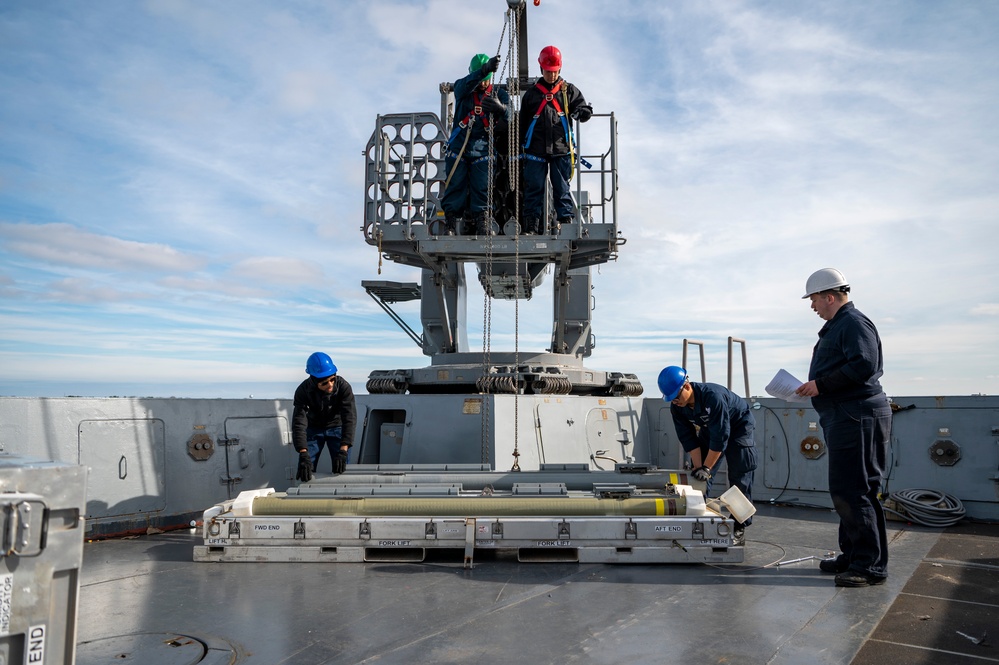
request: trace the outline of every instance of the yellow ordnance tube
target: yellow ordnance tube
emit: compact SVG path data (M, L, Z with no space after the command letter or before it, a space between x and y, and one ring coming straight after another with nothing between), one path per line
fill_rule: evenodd
M453 516L461 517L496 516L647 516L686 515L686 498L681 496L657 498L521 497L391 498L382 497L360 498L297 498L259 497L253 500L252 511L255 516Z

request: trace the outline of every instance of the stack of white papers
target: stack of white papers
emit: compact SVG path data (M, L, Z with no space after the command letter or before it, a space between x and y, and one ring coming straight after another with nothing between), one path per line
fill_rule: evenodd
M789 402L810 402L810 398L798 395L794 391L803 383L784 369L780 369L765 389L766 393L772 396L783 399Z

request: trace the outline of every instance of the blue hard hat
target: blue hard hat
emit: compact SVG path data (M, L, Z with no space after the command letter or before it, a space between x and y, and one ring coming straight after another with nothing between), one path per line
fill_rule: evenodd
M658 386L666 402L670 402L676 398L685 383L687 379L687 372L683 368L676 366L668 366L661 371L658 378Z
M310 375L317 378L325 378L336 374L338 370L336 366L328 355L322 352L316 352L309 356L306 366L306 372Z

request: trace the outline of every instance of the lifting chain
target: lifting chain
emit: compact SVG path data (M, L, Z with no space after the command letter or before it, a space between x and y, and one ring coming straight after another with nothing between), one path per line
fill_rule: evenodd
M509 191L516 193L519 189L520 145L519 138L520 101L521 102L519 74L514 69L514 63L518 63L518 41L516 37L520 18L519 12L523 11L523 6L508 10L508 19L511 24L511 32L508 45L507 64L510 68L510 75L508 79L508 91L510 103L509 110L509 120L507 136L508 174ZM521 203L519 196L514 196L515 203L513 214L514 220L518 222L518 230L514 233L519 236L520 207Z
M489 382L482 380L487 378L491 362L491 298L486 285L483 290L483 358L482 375L477 382L477 387L482 395L481 420L481 443L480 460L482 464L489 464L489 442L490 438L489 417L491 409ZM488 129L487 194L487 205L485 213L485 219L487 242L486 267L486 276L485 285L491 284L492 276L493 241L492 228L493 185L494 169L494 123L490 121Z
M491 308L492 298L486 287L484 291L483 316L483 358L482 373L475 385L482 396L481 459L483 464L489 463L489 418L491 410L490 395L498 393L515 394L513 470L519 471L518 431L517 421L519 414L519 381L515 372L513 376L500 376L491 373ZM518 173L519 163L519 107L520 99L519 78L514 70L517 60L517 26L522 6L507 11L496 52L497 56L501 55L508 28L509 34L506 58L498 78L502 78L509 68L510 74L507 78L509 95L507 143L509 192L516 193L519 188ZM487 202L485 219L487 242L485 285L492 285L493 270L493 240L492 227L494 220L495 140L494 123L490 122L487 130L489 134L487 168ZM513 218L515 222L515 284L519 285L519 268L520 202L518 196L512 195L516 202ZM515 298L515 361L519 366L519 298Z
M489 293L489 286L492 282L493 266L493 240L492 227L493 221L494 187L495 140L494 123L491 118L488 127L487 188L487 202L484 221L487 240L486 269L486 279L483 286L483 356L482 375L477 382L477 387L482 395L481 422L481 440L480 463L489 464L489 455L491 399L490 382L486 380L490 369L491 359L491 307L492 299Z
M511 73L509 77L510 121L508 128L508 152L509 164L508 168L510 191L518 191L519 145L519 108L520 102L519 73L514 70L514 63L518 63L517 41L519 14L523 9L522 5L516 8L511 7L507 12L511 26L507 60ZM519 460L519 407L521 390L517 389L515 381L514 414L514 443L512 471L520 471ZM516 203L514 213L515 243L515 283L519 284L520 274L519 248L520 236L520 196L515 196ZM515 298L515 329L514 333L515 353L514 373L519 372L519 298Z

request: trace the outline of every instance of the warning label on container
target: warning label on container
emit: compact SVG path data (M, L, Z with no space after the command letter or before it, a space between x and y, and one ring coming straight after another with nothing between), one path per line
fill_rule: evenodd
M0 575L0 636L9 636L12 612L12 604L13 574L8 573Z

